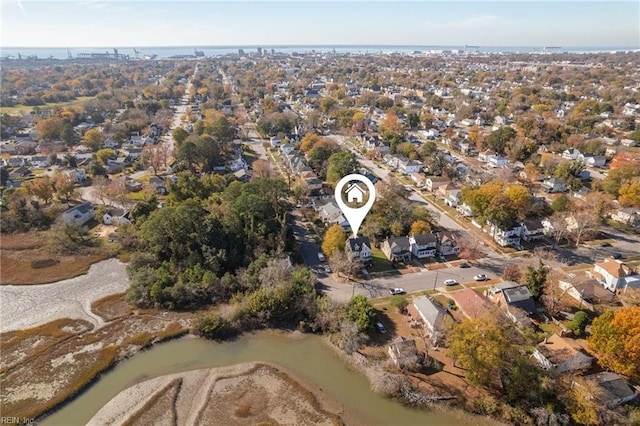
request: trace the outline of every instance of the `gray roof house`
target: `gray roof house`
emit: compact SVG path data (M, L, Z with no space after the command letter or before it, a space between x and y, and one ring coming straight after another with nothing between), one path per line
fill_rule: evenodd
M85 201L85 203L75 206L69 209L62 213L61 218L63 221L69 225L83 225L89 221L94 217L94 209L91 203Z
M592 383L599 388L599 395L596 396L596 400L607 407L611 408L632 400L638 396L638 391L628 384L626 380L621 376L612 372L603 372L583 377L588 381Z
M445 328L445 321L449 313L433 299L427 296L420 296L414 299L413 304L408 307L409 312L414 318L423 322L425 327L426 338L430 339L432 343L437 345L440 340L442 339Z
M381 249L387 258L392 261L407 261L411 259L411 245L410 241L408 237L390 237L381 244Z

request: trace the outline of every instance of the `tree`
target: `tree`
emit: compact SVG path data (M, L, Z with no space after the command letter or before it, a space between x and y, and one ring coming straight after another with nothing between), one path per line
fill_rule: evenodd
M115 155L114 151L113 150L108 148L103 148L105 149L100 149L95 155L96 160L102 165L107 165L108 161L111 157Z
M406 121L409 128L413 129L417 128L420 123L420 119L419 115L415 112L409 112L411 113L407 114Z
M423 220L417 220L412 223L411 227L410 232L412 235L416 235L427 234L431 232L431 225L427 222Z
M465 376L470 382L483 386L490 386L494 378L498 377L499 373L506 362L505 357L507 342L502 332L494 321L490 321L484 319L466 319L454 325L452 330L448 337L449 355L465 369Z
M76 142L77 136L74 130L72 124L66 121L65 121L60 132L60 138L65 144L70 145Z
M153 171L153 173L156 177L162 168L167 166L167 146L164 144L158 144L145 147L142 153L141 161L147 168L151 168Z
M64 122L61 118L57 117L52 117L50 118L44 119L38 122L36 126L36 130L40 139L46 142L51 142L60 136L63 126Z
M401 296L394 296L391 301L390 304L397 309L397 311L401 314L405 313L405 311L408 305L408 302L406 298Z
M27 187L28 192L41 200L47 205L49 204L53 197L54 192L53 181L49 176L45 176L39 179L36 179L29 185Z
M186 130L181 127L177 127L172 131L172 136L178 147L186 140L189 135L189 134Z
M619 190L619 194L618 201L624 206L629 206L640 207L640 177L636 177L629 182L621 185Z
M520 265L516 263L512 263L507 266L504 270L502 276L503 280L507 281L520 282L521 276L521 274Z
M322 250L326 257L330 257L334 252L344 250L346 238L345 233L341 226L336 224L332 226L326 231L322 245Z
M545 286L549 270L549 268L539 259L538 267L534 268L532 265L528 265L526 271L524 275L524 283L526 284L534 298L537 299L541 296Z
M571 206L571 202L569 198L565 195L561 194L554 199L550 206L554 213L566 212L566 211L570 210Z
M358 166L358 162L354 154L350 152L343 151L338 153L332 154L327 161L327 181L332 184L336 183L343 177L355 171Z
M577 424L584 425L596 425L601 424L598 411L598 401L595 394L597 392L598 386L581 377L574 377L570 388L567 393L567 408L573 419Z
M484 212L483 217L489 222L499 229L504 231L510 229L517 217L518 213L510 198L505 194L501 193L494 196Z
M584 311L579 311L574 314L574 317L569 327L572 331L575 336L579 337L583 335L589 319L587 313Z
M573 236L576 247L585 239L590 237L598 228L598 221L596 217L596 212L592 210L587 206L585 206L578 210L573 210L567 217L567 227L571 235Z
M102 147L104 143L104 137L99 129L89 129L84 135L83 140L85 145L94 152L98 151Z
M345 309L346 317L357 324L359 331L366 331L372 328L376 313L370 301L363 295L356 295L350 299Z
M75 194L75 180L73 176L69 174L57 173L53 178L53 182L55 190L57 196L61 201L63 197L68 204L70 198Z
M515 138L516 132L513 128L504 126L492 132L488 137L486 142L489 149L493 149L497 154L503 155L508 144L510 142Z
M527 182L531 185L535 184L540 174L539 169L534 163L530 162L529 162L525 164L524 172L526 176Z
M267 178L274 177L275 174L272 165L269 161L259 159L254 161L252 165L253 171L253 176L258 177L265 177Z
M635 307L623 307L615 311L607 310L601 315L593 320L591 327L591 336L588 341L590 346L599 354L600 365L636 380L640 380L640 344L639 340L640 332L640 307Z

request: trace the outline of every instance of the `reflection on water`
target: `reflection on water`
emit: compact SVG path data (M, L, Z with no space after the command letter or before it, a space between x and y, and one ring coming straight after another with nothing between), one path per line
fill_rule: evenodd
M102 377L84 393L58 411L43 420L40 425L83 425L104 405L120 391L142 381L163 375L196 369L222 366L251 361L266 361L282 366L304 381L306 385L321 391L329 398L342 403L344 411L368 425L469 425L494 424L483 419L468 418L461 412L433 413L407 408L398 403L374 394L363 376L350 370L318 336L306 336L296 339L265 332L243 336L235 341L219 343L197 338L187 338L160 344L121 363L114 369Z

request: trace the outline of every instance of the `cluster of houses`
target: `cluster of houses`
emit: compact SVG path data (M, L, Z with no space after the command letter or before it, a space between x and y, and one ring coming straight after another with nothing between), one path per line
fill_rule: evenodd
M531 316L536 313L536 306L527 287L513 282L503 282L491 287L481 294L470 288L451 293L450 296L458 311L465 318L480 319L502 312L520 327L532 327ZM540 367L556 375L567 373L582 374L589 371L593 363L593 359L585 350L578 341L555 333L538 344L533 349L531 360ZM425 341L436 347L445 344L447 332L454 320L449 311L434 299L427 295L414 298L407 309L412 327L419 330ZM603 406L611 408L632 400L638 396L638 391L626 381L624 377L612 372L600 372L583 376L585 380L598 387L597 400ZM392 343L389 347L390 356L398 368L404 367L401 363L413 358L413 353L417 351L414 344L408 344L405 340Z

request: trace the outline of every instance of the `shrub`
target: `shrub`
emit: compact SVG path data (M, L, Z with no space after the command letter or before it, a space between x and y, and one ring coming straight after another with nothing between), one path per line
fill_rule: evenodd
M408 305L408 302L406 298L399 296L394 296L391 301L391 305L397 309L399 313L404 313Z
M588 317L586 312L582 311L577 311L569 327L572 331L575 336L581 336L583 335L588 322Z
M198 315L194 323L193 332L198 335L208 338L215 339L221 339L226 337L233 331L228 321L216 313L210 312Z

